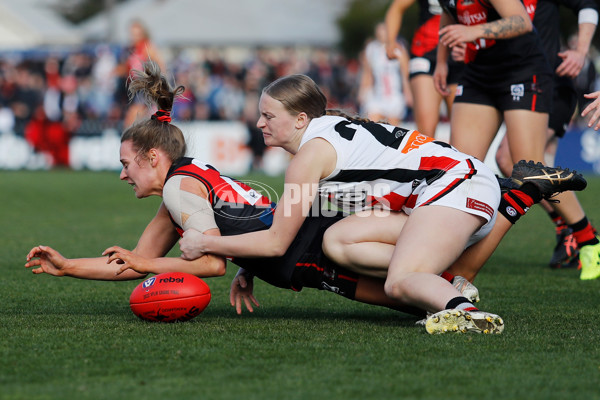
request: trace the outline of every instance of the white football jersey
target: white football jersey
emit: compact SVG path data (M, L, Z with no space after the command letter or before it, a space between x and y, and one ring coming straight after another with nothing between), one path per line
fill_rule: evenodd
M374 40L367 45L365 51L365 57L371 68L373 79L372 95L376 98L385 99L393 98L402 96L402 82L400 70L400 65L398 60L390 60L387 56L384 43Z
M326 139L335 149L337 156L336 168L330 175L319 182L320 194L342 210L352 212L376 206L408 213L415 207L429 204L444 205L482 216L489 221L495 213L500 199L499 185L492 171L478 160L458 151L448 144L426 136L415 130L409 130L381 123L353 121L337 116L325 116L311 120L299 147L313 138Z

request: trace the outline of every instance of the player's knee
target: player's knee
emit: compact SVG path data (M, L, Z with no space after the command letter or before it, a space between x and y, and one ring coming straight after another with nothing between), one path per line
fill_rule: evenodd
M327 257L336 262L342 264L345 259L344 254L344 242L342 236L334 229L327 229L323 237L322 249Z
M392 280L388 278L385 283L384 288L385 293L390 298L402 301L405 297L406 291L404 286L402 280Z

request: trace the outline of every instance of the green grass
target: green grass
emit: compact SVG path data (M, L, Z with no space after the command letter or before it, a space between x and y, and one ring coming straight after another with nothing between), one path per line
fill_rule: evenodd
M330 293L307 289L300 293L273 288L259 281L254 291L262 307L238 317L228 303L228 287L237 268L230 266L226 277L207 280L214 296L206 311L190 322L173 324L147 323L136 318L129 309L128 297L138 282L99 282L33 275L23 267L28 250L36 244L52 245L68 257L94 256L115 243L131 249L158 206L159 198L136 200L128 186L119 181L116 173L56 171L52 172L0 172L0 250L0 399L337 399L600 399L600 281L580 282L577 270L550 270L547 266L554 240L552 224L537 207L515 226L475 282L482 293L481 307L499 313L506 321L506 331L498 336L468 335L430 336L414 324L414 318L393 311L352 302ZM600 177L589 177L589 188L578 196L591 219L599 226ZM255 175L249 178L280 188L282 179Z

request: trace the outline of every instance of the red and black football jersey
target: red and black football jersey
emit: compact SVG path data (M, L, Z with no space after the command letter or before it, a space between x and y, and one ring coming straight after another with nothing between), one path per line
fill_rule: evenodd
M244 183L223 175L215 168L196 159L190 158L184 158L173 164L168 173L166 180L177 175L183 175L199 180L208 188L208 200L212 207L214 212L215 221L220 231L223 236L240 234L267 229L271 226L275 204L268 198ZM182 233L182 228L176 225L178 232Z

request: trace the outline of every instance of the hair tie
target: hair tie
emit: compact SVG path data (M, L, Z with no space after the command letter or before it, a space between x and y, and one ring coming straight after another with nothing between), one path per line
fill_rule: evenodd
M151 119L160 121L161 122L171 123L171 116L169 111L161 110L157 110L156 113L151 116Z

